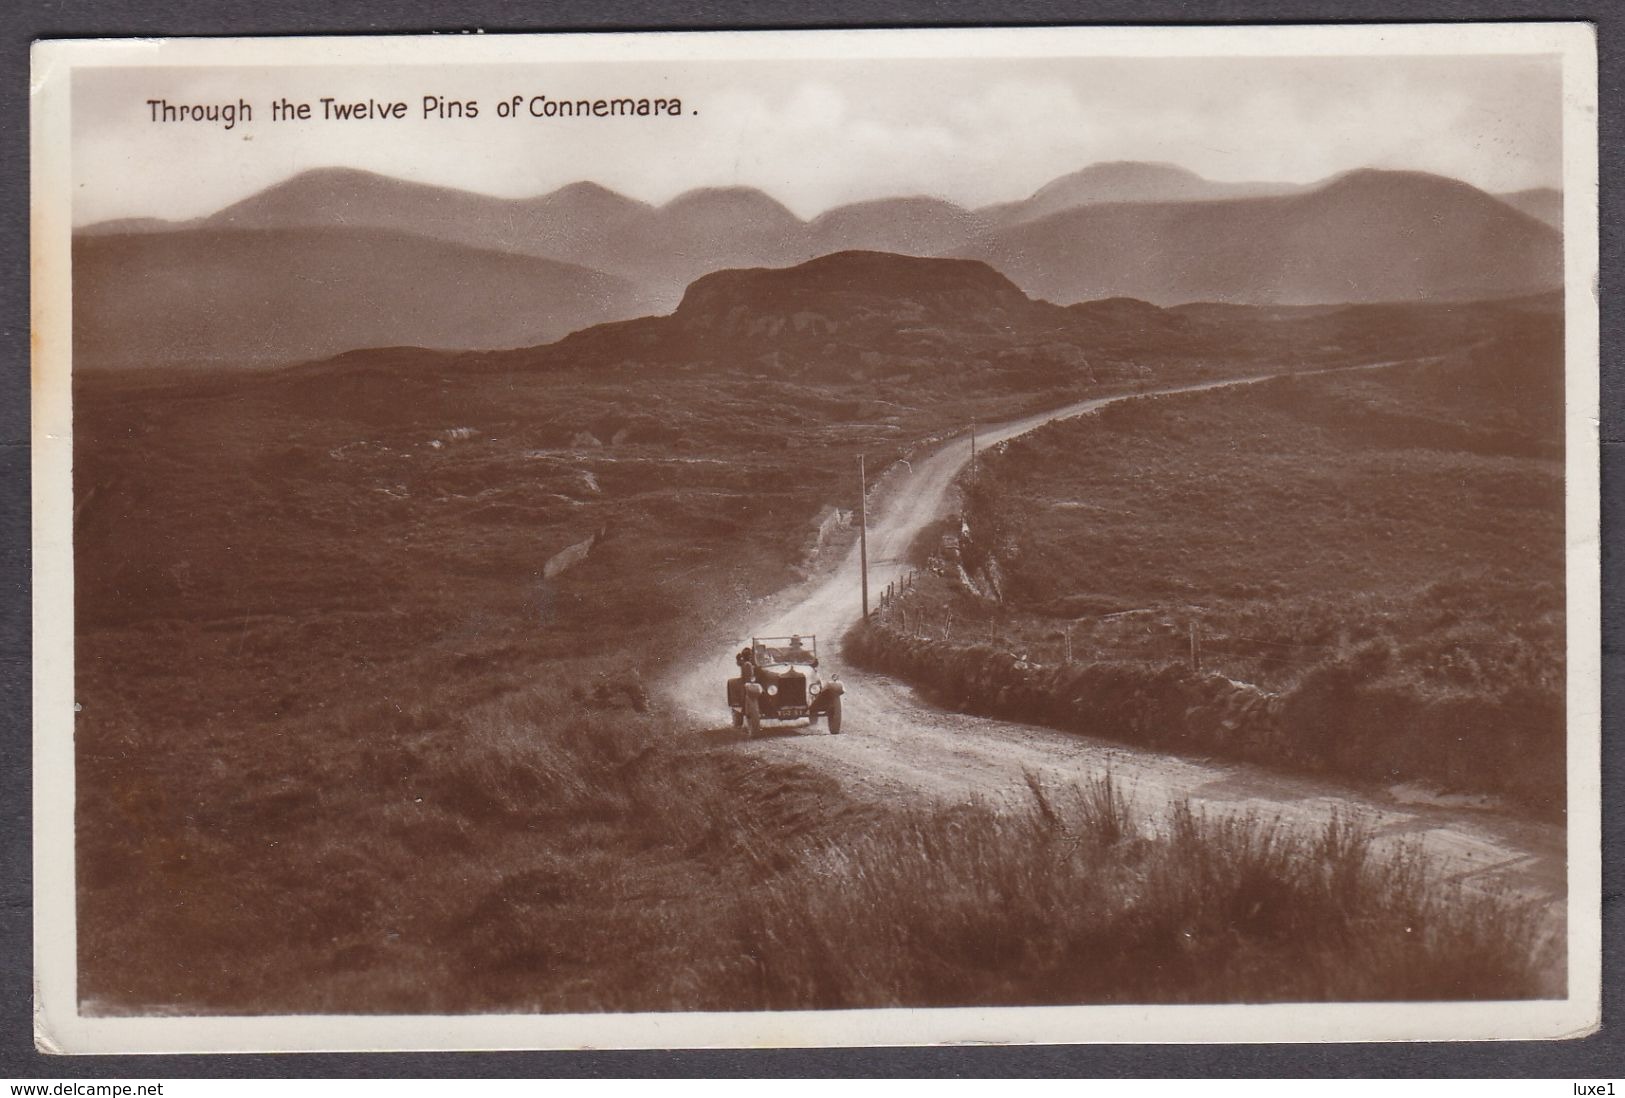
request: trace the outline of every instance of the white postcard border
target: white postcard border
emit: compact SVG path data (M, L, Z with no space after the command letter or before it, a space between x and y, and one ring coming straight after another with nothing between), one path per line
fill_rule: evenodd
M31 255L33 345L35 1018L37 1043L44 1052L87 1053L872 1046L969 1043L1429 1041L1576 1037L1596 1029L1600 1008L1600 563L1598 455L1598 361L1597 86L1595 36L1590 24L1522 24L1342 26L972 29L381 37L61 41L36 44L33 56ZM555 61L1112 56L1116 57L1532 54L1563 57L1567 371L1569 999L1543 1002L1150 1006L585 1015L159 1017L81 1017L75 995L72 501L69 78L74 66L417 65Z

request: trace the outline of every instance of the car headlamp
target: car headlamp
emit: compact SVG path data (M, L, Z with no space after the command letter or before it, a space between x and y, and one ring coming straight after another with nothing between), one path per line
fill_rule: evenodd
M817 696L821 691L822 687L821 683L815 681L810 683L808 688L809 696Z
M776 696L778 692L778 687L775 683L768 686L766 691L769 696Z

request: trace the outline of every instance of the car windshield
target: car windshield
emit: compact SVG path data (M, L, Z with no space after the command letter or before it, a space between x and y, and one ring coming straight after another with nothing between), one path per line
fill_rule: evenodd
M813 661L814 653L811 647L790 643L759 645L757 651L758 662L764 664L778 664L782 663L809 664Z

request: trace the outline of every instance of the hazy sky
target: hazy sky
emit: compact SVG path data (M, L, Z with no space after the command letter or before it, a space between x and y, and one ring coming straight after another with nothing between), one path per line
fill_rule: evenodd
M1561 182L1561 77L1555 57L1256 58L622 63L410 67L81 69L73 83L75 223L130 216L201 216L307 168L340 165L505 196L529 196L585 179L657 204L696 186L744 184L764 189L805 218L846 201L900 194L932 194L972 206L1024 197L1051 179L1099 160L1173 161L1214 179L1309 181L1362 165L1450 174L1493 192ZM679 118L534 119L498 117L497 103L517 95L568 99L616 96L681 98ZM271 122L270 103L279 97L311 103L319 115L321 97L407 101L404 121ZM250 102L254 118L228 129L209 123L152 123L148 98L188 104ZM454 121L420 117L425 94L479 102L479 119Z

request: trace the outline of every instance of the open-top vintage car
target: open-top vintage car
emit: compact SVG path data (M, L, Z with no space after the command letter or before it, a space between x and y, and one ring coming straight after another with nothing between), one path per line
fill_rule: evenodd
M832 735L842 732L842 695L845 689L837 678L824 679L820 673L815 635L783 637L756 637L735 656L741 674L727 682L727 698L735 727L745 727L752 737L759 733L762 722L806 719L811 727L823 716Z

